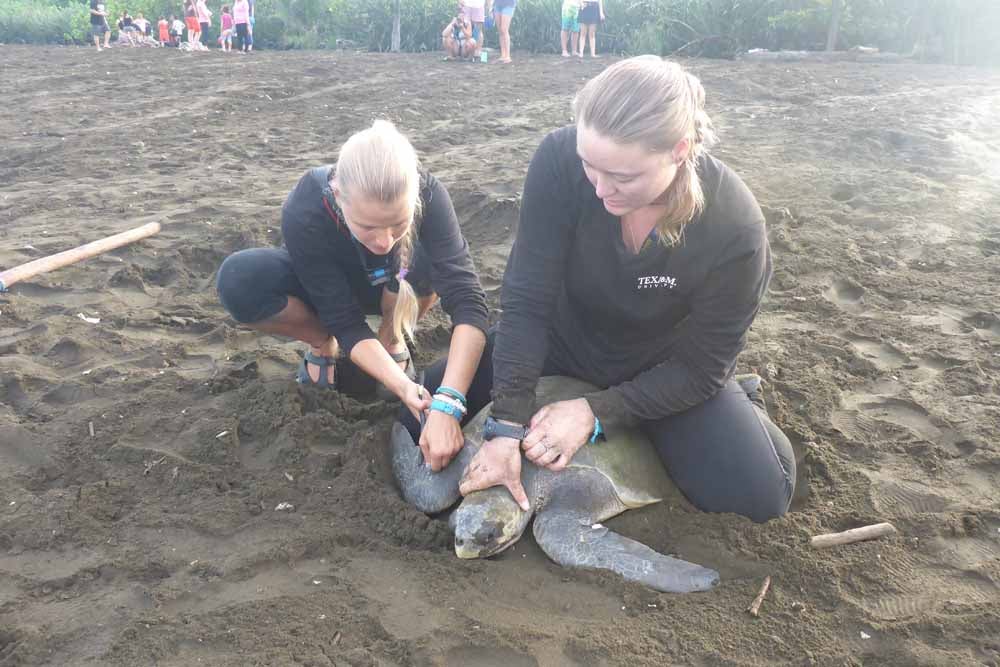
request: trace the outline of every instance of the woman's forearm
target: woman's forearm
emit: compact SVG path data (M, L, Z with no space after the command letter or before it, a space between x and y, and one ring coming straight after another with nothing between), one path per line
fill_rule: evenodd
M380 341L374 338L366 338L356 343L352 348L350 354L350 360L363 371L385 386L396 395L401 397L410 381L404 372L388 353Z
M451 340L447 364L442 384L457 390L466 395L480 362L485 345L486 337L483 331L474 326L466 324L460 324L455 327Z

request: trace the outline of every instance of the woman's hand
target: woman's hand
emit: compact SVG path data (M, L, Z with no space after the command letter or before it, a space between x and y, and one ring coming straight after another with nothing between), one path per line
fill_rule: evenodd
M572 400L556 402L543 407L533 416L528 434L521 444L527 458L537 465L556 471L564 469L578 450L587 443L593 432L595 418L587 400L582 398Z
M436 410L430 410L426 422L421 432L419 443L425 461L433 471L437 472L445 468L464 445L464 436L459 421L452 416Z
M418 422L422 422L422 416L429 408L432 400L429 391L422 385L416 382L408 381L403 390L399 395L401 400Z
M500 485L505 486L519 506L525 511L530 511L530 504L521 481L521 454L518 441L511 438L496 438L484 443L465 471L459 486L460 493L464 496L476 491Z

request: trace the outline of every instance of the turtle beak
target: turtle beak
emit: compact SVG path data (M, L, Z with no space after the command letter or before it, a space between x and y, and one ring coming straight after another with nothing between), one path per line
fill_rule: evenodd
M496 487L470 494L452 515L451 520L454 530L455 551L457 556L464 559L485 558L499 553L517 542L531 518L531 513L523 512L504 487Z

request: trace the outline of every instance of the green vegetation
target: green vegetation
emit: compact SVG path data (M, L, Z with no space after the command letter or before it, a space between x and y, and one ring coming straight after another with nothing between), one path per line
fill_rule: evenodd
M824 49L834 4L843 2L837 42L838 49L862 45L908 54L916 48L933 60L1000 64L1000 3L995 0L604 0L608 19L601 31L602 49L624 54L651 53L726 57L751 48L778 49ZM394 11L399 6L403 51L438 49L440 32L457 7L457 0L258 0L255 43L264 48L354 48L389 51ZM0 43L85 43L89 31L88 5L80 0L0 0ZM512 29L515 48L554 53L558 45L561 0L520 0ZM150 18L181 12L180 0L107 0L112 17L127 9L134 15L140 11ZM209 3L217 15L221 1L215 0Z

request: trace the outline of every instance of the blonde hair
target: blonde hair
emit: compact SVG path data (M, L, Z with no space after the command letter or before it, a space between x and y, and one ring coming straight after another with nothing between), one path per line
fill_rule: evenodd
M680 243L684 228L705 206L704 196L696 169L697 158L715 141L711 121L704 109L705 93L699 80L676 63L650 55L631 58L616 63L588 82L573 100L573 111L578 123L619 144L639 144L654 153L669 153L682 140L689 139L690 149L666 193L667 212L657 226L658 239L667 246Z
M412 342L419 312L419 304L413 287L405 278L412 257L413 241L421 210L419 160L411 143L390 121L376 120L371 127L352 135L341 148L333 180L337 190L348 200L354 196L373 199L382 203L393 204L404 198L414 216L405 235L398 242L399 269L397 276L399 291L392 317L392 331L396 341L403 340L404 333Z

